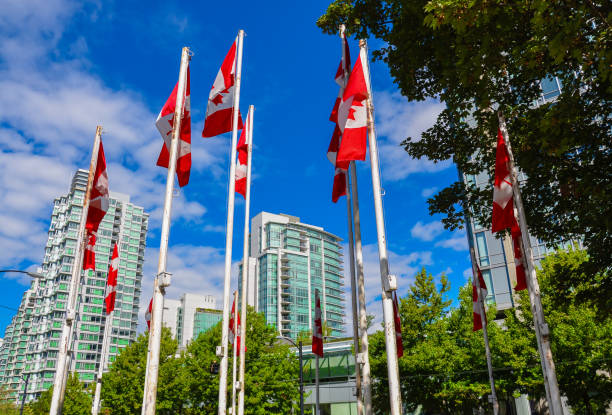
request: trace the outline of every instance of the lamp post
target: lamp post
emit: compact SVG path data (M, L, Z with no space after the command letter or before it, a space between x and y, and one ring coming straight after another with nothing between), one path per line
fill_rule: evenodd
M301 339L297 344L291 338L283 336L277 336L277 339L287 341L294 345L298 349L299 353L299 374L300 396L300 415L304 415L304 394L303 371L303 362L302 343Z
M0 270L0 273L21 273L29 275L31 278L40 279L45 277L41 274L36 272L25 271L17 270Z

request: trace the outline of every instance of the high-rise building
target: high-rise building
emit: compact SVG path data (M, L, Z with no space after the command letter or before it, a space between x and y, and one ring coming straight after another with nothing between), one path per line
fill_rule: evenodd
M341 336L344 332L343 255L340 238L326 231L321 227L301 223L299 218L290 215L261 212L251 220L251 225L248 281L249 293L246 301L255 307L256 311L264 313L267 323L276 326L281 335L296 339L299 334L311 330L313 322L315 290L320 291L322 313L324 321L331 330L331 336Z
M208 330L222 319L222 310L217 310L215 297L211 295L201 295L186 293L178 300L166 299L164 302L163 320L163 325L170 328L172 334L178 342L180 348L185 348L192 339L196 338L201 333Z
M487 286L488 291L487 302L496 305L497 310L502 310L514 307L514 292L513 288L516 284L516 278L514 256L511 238L507 236L499 239L490 231L490 223L481 224L467 216L466 228L469 246L475 248L475 254ZM532 104L536 106L555 100L562 90L558 78L552 77L542 80L540 84L542 92L540 98ZM459 174L464 183L483 189L489 186L490 175L486 171L476 175ZM533 254L536 264L549 253L554 250L530 235ZM519 182L523 182L527 179L523 173L519 173ZM568 242L560 243L557 247L569 246ZM491 204L493 195L491 190Z
M24 295L19 310L6 330L4 344L0 350L0 385L6 386L16 398L24 394L24 377L29 376L27 400L34 398L53 384L60 336L65 319L69 286L75 261L78 228L82 217L82 208L88 177L88 170L77 170L68 194L55 198L42 267L38 270L44 278L34 280ZM121 349L135 341L137 326L148 216L142 208L131 203L128 195L111 192L109 208L99 228L96 245L96 270L81 271L81 281L77 314L71 350L70 370L78 373L82 381L88 384L94 381L100 363L104 328L106 317L104 303L105 287L113 246L118 242L120 260L115 310L112 315L112 327L108 361L112 362Z

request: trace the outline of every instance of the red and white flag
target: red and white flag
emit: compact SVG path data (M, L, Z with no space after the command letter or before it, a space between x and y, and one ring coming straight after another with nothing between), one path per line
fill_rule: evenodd
M399 306L396 291L393 291L393 304L394 320L394 324L396 336L396 341L397 357L400 358L403 356L403 346L401 326L401 321L399 311Z
M328 148L327 155L328 159L335 166L332 193L332 200L335 204L340 197L346 195L347 171L349 166L349 162L343 162L337 163L337 154L339 150L342 134L338 121L338 110L347 84L350 71L350 56L347 38L343 35L343 49L342 58L340 62L336 73L335 80L340 87L338 96L333 107L329 120L335 123L334 131Z
M188 66L187 70L186 87L184 101L183 113L180 127L179 140L176 168L176 172L180 188L187 185L189 181L191 164L191 122L190 99L190 72ZM164 141L160 154L157 161L157 165L168 169L170 156L169 150L170 150L176 105L178 85L178 81L173 90L158 116L156 122L156 126Z
M230 318L229 327L229 343L233 345L234 343L234 339L237 338L236 351L236 356L240 355L239 354L241 341L240 330L241 332L241 320L239 312L237 318L237 328L238 334L235 333L234 330L236 314L236 307L235 300L232 304L231 314Z
M102 221L109 207L109 186L105 158L102 141L100 140L97 158L96 168L90 193L89 206L87 215L85 228L87 233L87 243L84 254L83 263L83 270L95 269L95 250L96 236L100 222Z
M322 320L322 314L321 310L320 299L318 289L315 292L315 309L313 330L312 339L312 352L322 358L324 354L323 345Z
M510 177L509 158L509 154L502 134L500 129L498 129L498 140L496 153L492 221L492 232L496 233L504 230L510 228L511 232L515 262L517 280L517 284L514 289L518 291L526 289L527 286L523 255L521 247L521 230L517 220L513 202L513 188Z
M496 233L508 228L512 228L516 220L515 219L513 201L513 190L510 176L509 161L509 156L503 136L500 129L498 129L498 140L496 154L496 158L494 182L492 222L492 232Z
M106 314L109 315L113 311L115 307L116 293L116 288L118 276L119 258L118 253L118 249L117 244L115 244L112 255L109 269L108 273L107 284L107 295L105 299L106 307Z
M249 115L247 114L246 124L241 133L237 146L237 157L235 173L235 191L246 198L247 173L248 165L248 148L250 144L246 139L249 128Z
M365 160L367 145L367 107L366 109L368 95L366 81L363 69L363 59L366 59L364 54L360 54L359 58L355 64L350 76L338 109L338 123L342 136L336 160L336 165L349 162L355 160Z
M146 313L145 312L145 317L148 329L150 330L150 326L152 311L152 300L154 299L151 299Z
M473 331L477 331L483 329L481 316L480 311L480 307L479 303L481 300L484 308L484 301L488 293L484 279L481 272L480 268L476 265L478 275L475 277L472 283L473 287ZM486 323L486 313L484 317Z
M511 228L511 232L513 247L517 284L514 288L515 291L519 291L527 289L527 283L525 270L524 263L524 259L521 247L521 231L518 222L515 220L513 227Z
M234 96L237 54L236 53L238 37L236 38L224 60L212 86L209 97L204 127L202 134L203 137L213 137L227 132L232 131L233 114L234 106ZM241 115L239 113L238 120L238 130L243 128Z

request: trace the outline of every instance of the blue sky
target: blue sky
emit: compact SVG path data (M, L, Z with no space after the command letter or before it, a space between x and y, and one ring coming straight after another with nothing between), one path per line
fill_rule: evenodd
M74 170L87 167L96 124L102 124L111 190L130 194L134 203L141 205L151 214L141 304L148 302L156 269L166 171L154 165L163 141L154 127L155 118L177 80L181 46L189 46L194 53L191 65L192 145L193 166L190 183L174 200L168 270L175 275L167 297L176 299L186 291L215 295L221 303L230 135L204 140L200 136L208 93L218 69L239 28L245 30L241 107L244 115L249 104L255 105L252 201L251 213L266 211L291 214L345 238L346 234L346 204L343 198L336 206L330 201L333 170L325 155L334 125L327 120L338 91L333 79L341 54L339 38L322 34L314 22L326 10L327 1L287 2L218 2L129 1L115 2L56 0L7 0L0 11L0 197L4 202L0 211L0 268L34 269L42 261L53 198L67 192ZM384 64L374 63L371 68L381 164L391 271L399 277L400 295L404 295L416 271L425 266L434 276L446 272L453 286L453 298L465 280L469 262L465 232L446 232L437 218L428 215L426 197L458 178L455 166L411 159L398 145L408 135L416 136L432 124L442 105L434 101L411 103L399 95ZM369 160L358 164L359 185L369 313L381 317L380 286ZM0 274L1 306L17 308L28 282L22 276ZM233 261L241 257L244 203L237 197ZM13 311L0 308L0 331L10 322ZM357 40L349 39L352 57L357 57Z

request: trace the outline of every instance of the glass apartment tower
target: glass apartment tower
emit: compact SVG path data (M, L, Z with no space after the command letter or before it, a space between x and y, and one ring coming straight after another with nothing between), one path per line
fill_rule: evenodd
M42 266L38 270L45 278L34 280L24 295L18 311L5 331L5 340L0 352L0 385L7 387L13 397L21 399L24 392L25 377L29 376L27 399L34 399L53 384L60 337L66 311L69 285L75 260L76 241L79 224L82 219L82 207L89 171L79 169L74 176L69 193L55 199ZM99 227L96 245L96 270L81 271L81 282L69 370L78 372L81 380L88 384L94 381L100 361L105 320L104 299L107 274L114 244L118 241L120 261L115 310L112 316L112 329L108 361L112 362L117 354L136 339L136 335L148 216L141 207L133 205L127 195L110 192L110 208Z
M264 313L267 323L276 327L281 335L296 339L300 333L311 331L314 312L315 290L319 290L323 317L331 331L331 336L341 336L344 332L343 256L340 238L317 226L300 223L300 219L290 215L261 212L251 220L250 251L248 279L249 294L247 300L259 312Z
M186 293L178 300L167 299L164 301L163 324L171 330L172 335L178 342L179 347L183 349L194 339L201 333L206 331L218 323L222 318L222 310L216 310L216 298L211 295L201 295L190 293Z
M490 229L490 223L484 224L477 223L474 219L468 216L466 226L468 240L470 247L474 247L476 256L488 289L487 303L496 305L497 310L503 310L514 307L514 292L513 288L516 284L516 276L513 250L511 238L507 236L500 239L493 235ZM560 81L556 78L546 78L540 82L542 92L540 97L533 105L541 105L555 100L560 93L561 89ZM490 177L486 171L476 175L467 175L460 173L461 179L469 185L474 185L481 189L488 188ZM534 259L537 263L545 256L553 250L537 239L530 236ZM519 173L519 182L525 181L526 177L523 173ZM493 194L491 189L491 204Z

